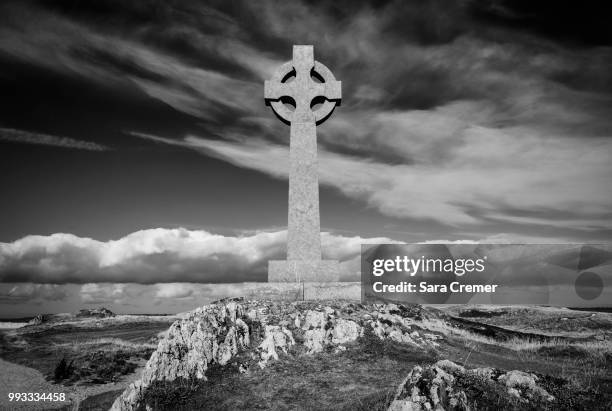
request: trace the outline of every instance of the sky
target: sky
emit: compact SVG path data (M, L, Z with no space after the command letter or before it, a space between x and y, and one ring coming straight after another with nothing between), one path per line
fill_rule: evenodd
M343 84L343 103L318 130L321 214L324 256L342 260L344 281L357 279L360 243L447 241L514 242L609 242L612 229L612 34L601 2L494 0L365 2L173 1L2 1L0 13L0 317L29 315L42 311L74 310L89 304L105 304L119 311L169 312L188 308L241 289L230 284L246 281L265 281L267 260L284 258L287 220L288 127L277 119L263 101L263 84L278 66L291 59L292 44L314 44L315 59L326 65Z

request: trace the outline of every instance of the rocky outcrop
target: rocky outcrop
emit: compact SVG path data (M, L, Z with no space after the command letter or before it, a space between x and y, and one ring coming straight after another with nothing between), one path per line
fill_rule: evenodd
M149 360L139 380L131 384L113 404L111 410L132 410L137 408L143 392L154 380L174 380L178 378L191 378L206 379L205 373L209 365L213 363L224 365L237 353L239 349L248 347L250 343L250 333L249 328L243 320L244 312L243 307L234 301L224 304L206 306L194 311L187 317L172 324L164 338L160 340L158 347Z
M441 337L437 334L424 332L418 323L418 317L413 313L404 312L395 304L380 305L374 304L371 309L353 313L349 318L345 317L343 312L339 312L326 307L326 309L317 311L309 310L303 314L299 314L296 320L296 324L302 324L301 328L304 330L304 344L310 354L321 352L328 346L335 346L351 342L364 335L367 326L381 340L387 339L401 343L410 344L422 348L433 348L439 344L435 341Z
M45 324L52 324L63 323L73 321L81 321L93 318L109 318L117 316L113 312L103 307L99 308L89 309L82 309L77 313L68 313L46 314L39 314L29 321L27 325L33 326L37 326Z
M327 310L320 311L308 310L305 314L296 316L296 324L302 324L301 328L304 332L304 345L307 349L309 354L313 354L323 351L326 346L343 344L357 340L357 338L363 335L363 327L353 320L341 318L336 318L335 311L326 306ZM305 318L301 322L301 316Z
M102 318L115 317L115 314L110 310L104 307L89 309L81 309L76 315L77 318Z
M248 372L250 366L266 367L270 361L277 361L284 355L312 355L327 350L331 353L339 353L351 349L351 344L357 341L366 331L382 340L386 339L425 348L434 347L440 335L424 332L417 323L422 313L420 307L375 304L365 305L349 302L272 302L235 300L224 301L202 307L184 315L182 319L175 322L165 334L161 335L157 350L152 354L139 380L130 385L113 404L112 410L132 410L138 408L147 389L153 382L162 380L171 381L181 378L206 379L206 371L211 365L236 366L239 372Z
M462 366L447 360L441 360L433 365L424 367L416 365L400 385L388 411L450 410L469 410L470 399L467 394L483 397L483 390L505 393L509 399L514 399L520 404L538 403L554 401L554 397L538 384L538 375L515 370L507 372L492 368L479 368L467 370Z
M46 314L39 314L37 315L29 321L28 320L28 325L39 325L48 322L50 318L50 316Z

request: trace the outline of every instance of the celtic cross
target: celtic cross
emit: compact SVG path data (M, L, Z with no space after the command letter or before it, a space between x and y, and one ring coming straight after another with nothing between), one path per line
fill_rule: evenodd
M287 273L286 264L280 267L280 262L271 262L269 273L269 280L279 280L283 281L298 280L336 281L337 273L331 273L323 279L324 271L329 271L334 262L321 260L321 252L316 127L327 119L341 100L341 82L337 81L329 69L314 59L313 46L293 46L293 60L284 64L277 70L269 81L265 81L264 92L266 103L283 122L290 125L290 156L287 260L291 263ZM273 263L278 265L272 270ZM279 271L275 275L271 271Z

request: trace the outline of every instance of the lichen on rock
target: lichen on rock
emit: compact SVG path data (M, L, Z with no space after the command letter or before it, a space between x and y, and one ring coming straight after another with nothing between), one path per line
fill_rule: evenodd
M270 359L279 360L277 349L279 349L286 354L289 347L295 344L295 341L291 332L284 327L269 325L265 325L265 331L264 338L258 348L261 358L257 365L264 369Z
M459 410L466 411L470 409L466 385L467 384L472 395L474 390L483 389L482 387L504 391L521 403L528 403L532 402L536 404L553 401L554 397L543 388L537 385L538 377L534 374L516 370L505 372L491 368L479 368L468 370L464 367L449 360L441 360L427 367L415 366L399 386L393 401L387 411L451 410ZM481 379L482 383L477 387L471 385L469 377L476 377Z

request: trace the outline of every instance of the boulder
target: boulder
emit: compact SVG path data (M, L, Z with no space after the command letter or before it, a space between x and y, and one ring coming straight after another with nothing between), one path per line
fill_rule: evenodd
M337 319L334 324L333 328L331 332L331 342L335 344L343 344L348 342L355 341L362 333L362 327L355 322L350 320L341 319Z
M543 388L537 385L538 377L534 374L516 370L505 372L491 368L479 368L468 370L464 367L449 360L442 360L427 367L415 366L399 386L394 399L387 410L392 411L449 410L469 410L469 400L466 388L474 395L474 390L483 389L494 389L507 392L508 398L514 398L521 404L541 404L541 401L548 402L553 401L554 397ZM469 378L474 376L481 379L485 383L474 386Z

